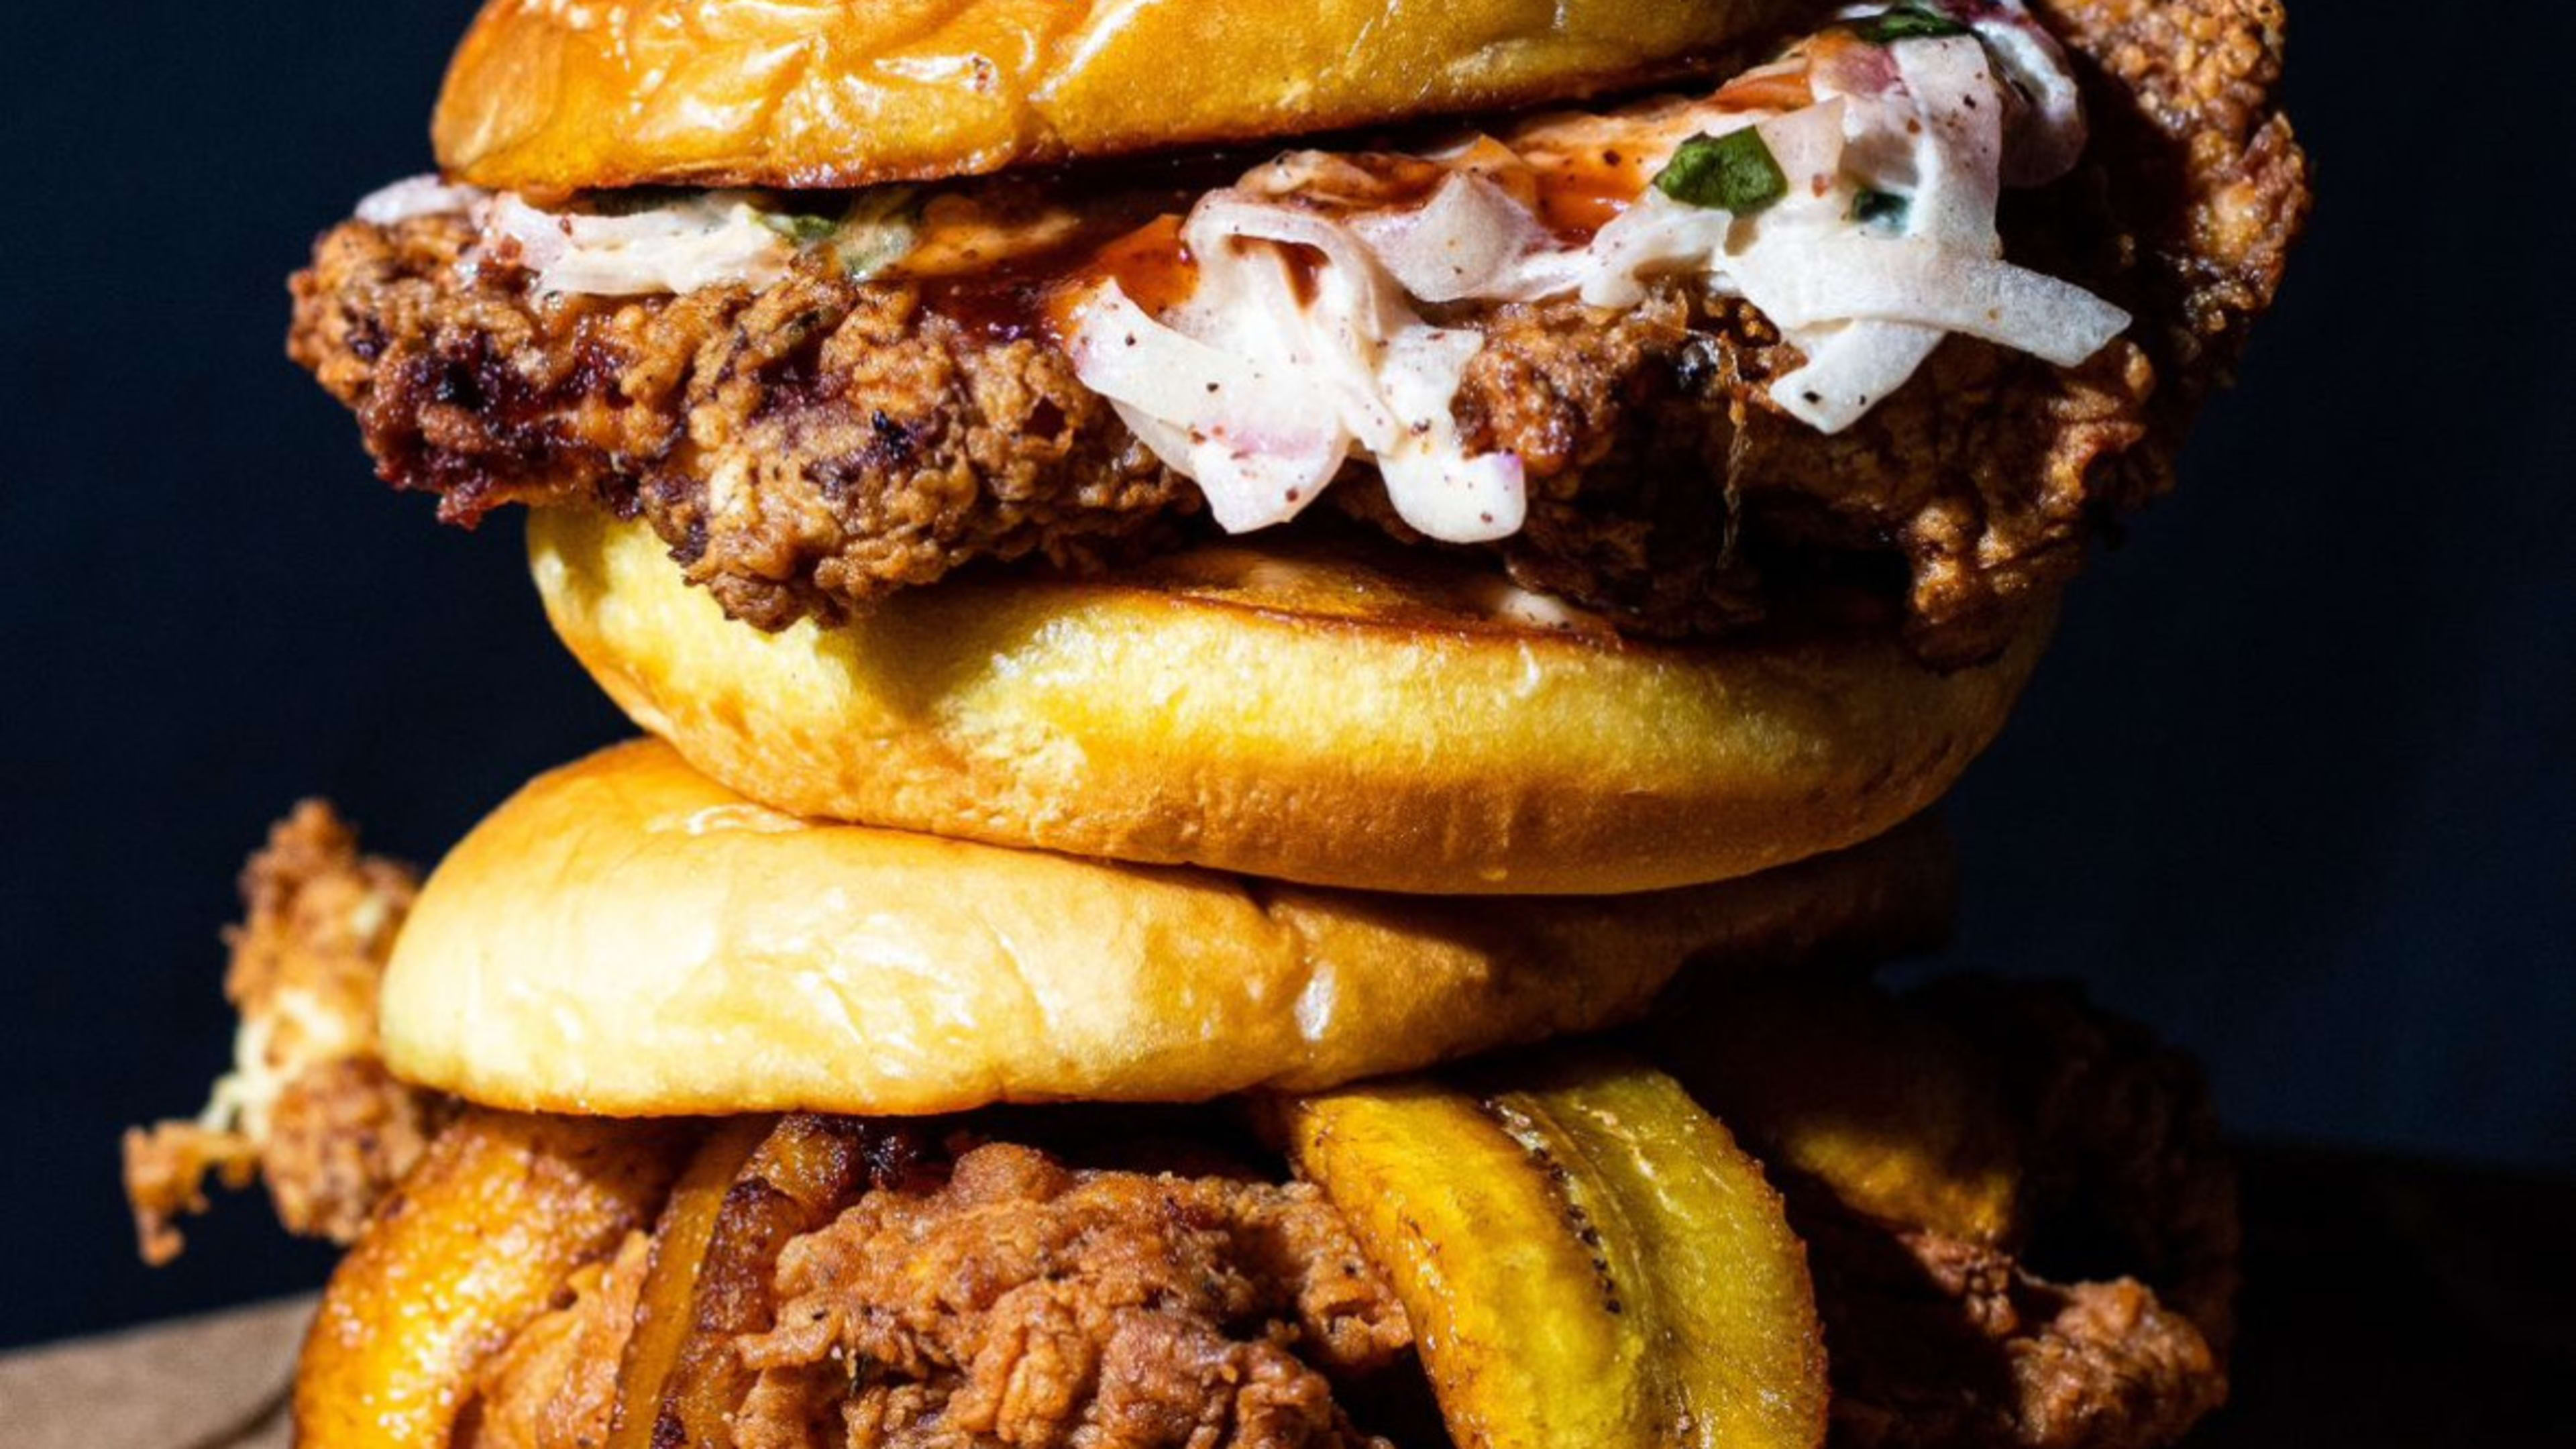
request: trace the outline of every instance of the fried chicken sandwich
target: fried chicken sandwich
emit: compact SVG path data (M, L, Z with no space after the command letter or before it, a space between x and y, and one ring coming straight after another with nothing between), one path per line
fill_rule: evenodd
M357 414L380 473L461 523L529 503L534 567L555 627L619 703L708 774L773 808L993 842L1370 889L1459 894L1638 890L1736 876L1870 837L1927 805L1999 727L2047 632L2058 590L2103 522L2163 487L2186 422L2268 302L2307 205L2304 162L2273 102L2282 19L2274 0L1956 0L1836 7L1767 0L1454 4L770 5L727 0L492 0L457 55L435 118L440 173L370 196L297 277L292 353Z

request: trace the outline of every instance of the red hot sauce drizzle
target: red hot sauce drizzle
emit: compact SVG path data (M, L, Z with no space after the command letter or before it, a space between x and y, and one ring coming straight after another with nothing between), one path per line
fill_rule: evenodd
M1181 176L1157 176L1144 185L1110 185L1079 208L1084 220L1060 238L980 267L913 276L926 307L981 336L999 340L1064 337L1079 299L1112 280L1148 315L1164 316L1195 292L1200 268L1181 237L1186 212L1200 194L1229 184L1338 217L1408 210L1426 204L1450 176L1468 171L1482 176L1527 208L1558 246L1579 248L1635 202L1649 184L1658 111L1672 102L1647 102L1633 110L1639 134L1623 138L1615 130L1587 145L1531 133L1524 148L1488 135L1445 146L1437 158L1386 150L1291 154L1252 168L1202 157ZM1806 64L1773 66L1736 78L1710 99L1728 109L1788 111L1814 103ZM1300 301L1312 302L1325 258L1309 246L1281 245ZM1027 205L1024 194L1000 199L1001 206ZM1073 185L1068 176L1041 185Z

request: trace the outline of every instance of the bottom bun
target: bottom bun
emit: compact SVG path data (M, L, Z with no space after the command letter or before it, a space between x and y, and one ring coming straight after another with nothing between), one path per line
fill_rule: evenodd
M1745 875L1877 836L1933 803L1998 731L2042 649L2054 612L2043 608L1999 660L1943 674L1921 665L1893 636L1852 633L1677 649L1627 639L1464 564L1416 551L1209 549L1167 557L1111 579L956 579L905 593L839 628L804 622L772 635L727 619L643 525L553 509L531 515L531 563L553 627L633 721L731 788L778 809L996 843L1362 889L1440 894L1587 894L1656 889Z
M1187 868L1124 866L866 827L807 822L746 801L695 773L663 744L619 745L535 780L469 834L432 875L400 936L384 985L382 1028L389 1065L404 1079L490 1105L536 1111L656 1116L803 1109L867 1115L933 1114L1007 1101L1195 1101L1260 1087L1309 1090L1634 1018L1686 962L1734 973L1880 956L1937 940L1950 912L1950 859L1930 826L1750 879L1627 897L1442 900L1290 886Z

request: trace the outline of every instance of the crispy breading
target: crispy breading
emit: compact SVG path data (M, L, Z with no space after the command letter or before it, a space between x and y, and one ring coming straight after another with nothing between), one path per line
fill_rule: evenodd
M1350 1425L1334 1387L1403 1361L1412 1339L1390 1286L1360 1254L1338 1215L1313 1189L1216 1175L1071 1170L1037 1149L995 1142L967 1149L943 1174L864 1192L824 1228L787 1243L776 1261L774 1328L734 1339L732 1351L758 1376L729 1421L743 1449L846 1444L855 1449L966 1449L970 1446L1080 1444L1096 1449L1379 1444ZM615 1267L575 1279L558 1310L537 1321L485 1370L468 1420L472 1449L578 1449L595 1445L634 1311L628 1250Z
M1327 1372L1362 1373L1386 1365L1411 1343L1403 1314L1383 1276L1364 1259L1335 1212L1310 1188L1205 1178L1069 1170L1034 1149L994 1143L963 1154L947 1182L930 1193L871 1192L827 1228L791 1243L780 1258L778 1328L740 1342L742 1356L763 1378L742 1419L804 1421L813 1369L828 1368L827 1405L836 1405L852 1449L1079 1443L1114 1449L1193 1445L1239 1449L1368 1443L1337 1406Z
M2003 224L2011 254L2129 306L2141 325L2080 367L2064 369L1954 336L1916 378L1848 432L1827 438L1774 409L1764 391L1799 358L1751 309L1663 287L1626 314L1561 302L1433 309L1439 322L1484 333L1455 409L1471 444L1520 454L1533 492L1529 525L1488 550L1521 585L1587 606L1634 633L1697 637L1757 624L1821 582L1877 597L1927 660L1956 664L1987 656L2073 572L2102 521L2166 486L2184 425L2270 299L2308 206L2305 162L2272 102L2281 32L2274 0L2055 0L2039 10L2085 57L2097 140L2075 176L2008 201ZM763 291L732 285L664 299L547 298L506 264L457 265L470 237L460 219L338 226L296 280L290 352L356 412L383 477L440 494L442 517L467 524L506 502L599 506L648 519L689 574L737 617L772 630L810 613L827 619L979 561L1093 569L1209 531L1195 486L1156 463L1043 334L999 333L932 305L914 283L848 281L814 260ZM1409 537L1358 464L1330 495L1337 508Z
M236 1189L264 1176L280 1220L292 1231L348 1243L357 1237L375 1203L416 1161L445 1112L442 1103L393 1081L382 1065L375 1021L377 990L390 947L418 888L408 867L359 853L354 835L325 802L307 800L276 827L242 872L245 921L225 934L232 954L223 989L239 1016L235 1069L219 1082L200 1117L129 1130L124 1139L125 1180L144 1258L166 1263L184 1247L174 1219L206 1209L205 1179L213 1174Z
M595 1449L605 1444L616 1406L618 1369L622 1348L632 1332L650 1260L651 1239L643 1232L630 1233L613 1258L577 1269L558 1296L566 1300L522 1330L476 1373L474 1408L457 1427L455 1449L499 1449L537 1445Z

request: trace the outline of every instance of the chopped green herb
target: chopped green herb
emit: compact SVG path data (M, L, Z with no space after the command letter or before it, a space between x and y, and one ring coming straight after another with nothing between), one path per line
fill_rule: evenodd
M851 224L874 224L892 222L909 222L919 211L919 191L915 186L897 184L868 188L855 194L847 205L845 220Z
M1728 211L1740 216L1755 214L1778 202L1787 192L1787 178L1756 128L1747 127L1716 137L1701 134L1682 143L1652 183L1662 193L1685 204Z
M833 253L851 280L865 280L910 253L917 241L916 226L920 209L917 190L909 186L885 186L861 192L852 202L833 244Z
M1895 6L1880 15L1859 21L1854 28L1862 40L1882 46L1909 39L1950 37L1969 33L1969 28L1948 16L1921 4L1908 3Z
M910 226L895 225L886 227L866 229L834 245L834 254L849 279L856 281L866 280L910 253L916 240Z
M760 212L760 223L800 248L814 245L829 239L838 232L842 224L840 218L813 214Z
M1857 195L1851 213L1853 221L1867 225L1884 225L1892 229L1902 229L1910 211L1910 198L1898 194L1874 189L1863 189Z

